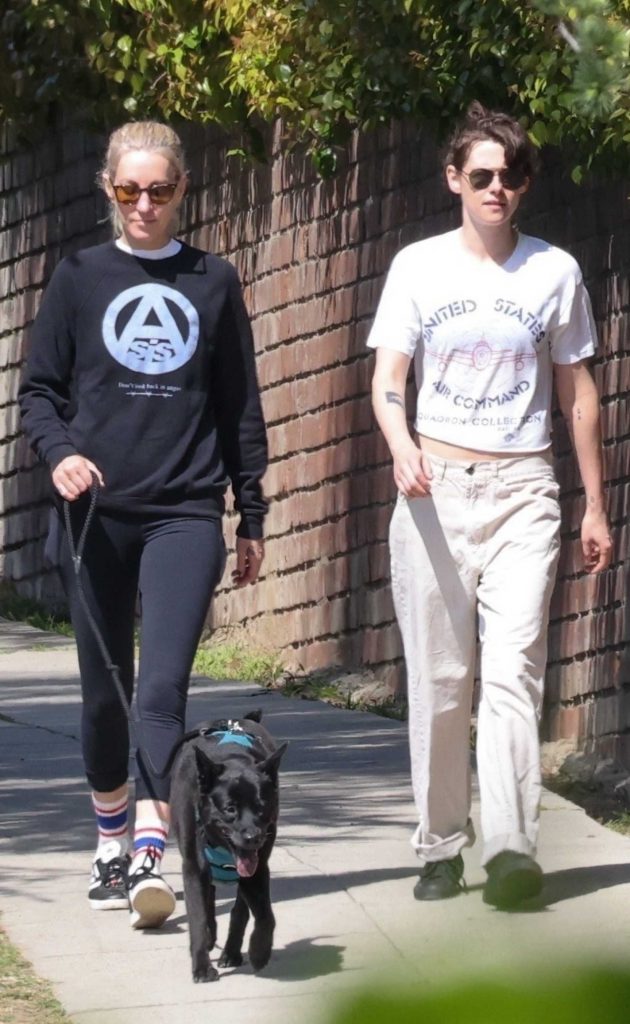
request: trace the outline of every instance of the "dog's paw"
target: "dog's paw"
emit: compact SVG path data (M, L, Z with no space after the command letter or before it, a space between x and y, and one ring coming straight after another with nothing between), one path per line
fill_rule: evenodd
M194 967L192 973L194 983L202 983L213 982L219 979L220 976L218 971L208 961L204 964L200 964Z
M228 951L224 950L219 959L218 962L219 967L240 967L243 963L243 957L241 953L229 953Z
M252 957L251 954L249 958L253 969L256 972L263 970L267 965L270 959L271 951L261 956Z
M263 969L269 962L271 955L271 945L266 942L250 942L248 953L249 953L249 961L253 969L257 972Z

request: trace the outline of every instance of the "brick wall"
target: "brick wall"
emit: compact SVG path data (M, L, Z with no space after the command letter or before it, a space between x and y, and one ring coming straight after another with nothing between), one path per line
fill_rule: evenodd
M394 493L387 451L374 423L369 402L371 360L364 344L388 264L401 245L456 225L457 213L436 172L436 149L413 129L396 125L373 136L352 139L340 174L332 182L320 182L300 152L284 153L279 126L274 129L270 164L248 170L225 154L231 145L215 130L194 128L186 132L193 182L183 217L188 241L227 255L241 273L252 318L272 459L265 486L271 502L264 573L259 585L235 593L228 587L229 567L210 614L215 626L243 623L254 642L282 648L288 664L308 670L332 664L370 665L393 682L401 677L401 649L388 586L387 530ZM630 765L630 632L628 616L627 516L630 470L628 394L630 375L629 307L630 217L622 185L597 182L577 190L553 162L528 199L522 227L572 250L585 270L601 331L602 350L595 369L602 389L608 475L617 546L613 569L594 580L580 574L578 531L580 508L576 471L562 420L556 418L555 450L562 487L564 549L552 613L546 730L549 736L578 736L607 753L621 753ZM46 480L18 436L14 398L23 351L22 330L32 317L44 280L62 254L106 237L106 229L93 227L105 208L93 187L99 141L75 134L44 140L35 153L21 153L5 132L0 247L0 344L0 516L5 574L26 591L51 599L56 587L41 566ZM226 531L232 539L234 521L229 517Z
M34 459L20 433L16 397L25 349L25 331L38 307L42 288L62 255L105 238L96 221L106 215L106 208L93 186L97 163L98 140L87 136L51 132L33 148L20 147L13 133L6 127L0 130L0 569L4 578L14 581L22 592L50 604L58 604L62 596L56 578L42 569L42 550L47 521L47 473Z

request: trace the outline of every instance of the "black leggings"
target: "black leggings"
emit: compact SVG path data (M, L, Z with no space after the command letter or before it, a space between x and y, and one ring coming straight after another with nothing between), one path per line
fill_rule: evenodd
M137 752L136 799L168 800L170 781L154 774L163 770L173 745L183 733L190 671L213 592L225 568L225 549L220 521L211 519L114 516L97 512L91 525L85 547L81 577L89 608L102 634L113 662L119 667L121 680L129 701L133 693L135 608L139 592L141 612L141 638L137 690L137 707L141 725L136 740L145 753ZM54 512L46 555L58 567L67 596L77 644L82 688L82 747L87 778L93 790L110 793L127 781L130 740L128 723L118 695L78 596L75 575L63 522ZM85 518L86 502L82 499L71 507L75 538Z

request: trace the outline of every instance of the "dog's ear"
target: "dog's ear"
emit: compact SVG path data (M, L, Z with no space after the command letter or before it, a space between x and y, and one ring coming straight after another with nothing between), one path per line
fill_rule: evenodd
M262 718L262 709L258 708L258 709L253 710L244 715L244 720L254 721L252 722L260 723Z
M263 761L259 763L258 767L261 772L268 775L274 780L277 776L280 762L288 746L287 741L281 745Z
M195 746L195 753L198 777L200 788L202 792L209 793L225 770L224 764L212 761L201 748Z

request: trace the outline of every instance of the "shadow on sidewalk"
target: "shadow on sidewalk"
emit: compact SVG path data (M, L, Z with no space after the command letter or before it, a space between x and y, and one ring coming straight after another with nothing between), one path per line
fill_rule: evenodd
M539 896L526 901L516 908L510 910L496 911L494 913L514 915L541 913L550 910L557 904L618 886L630 884L630 863L614 863L605 865L597 865L563 869L545 874L543 891Z
M343 971L347 973L349 969L344 964L345 946L321 943L319 940L328 936L316 936L312 938L297 940L277 949L274 953L270 962L264 969L264 977L280 981L292 982L306 981ZM248 964L245 969L251 971Z
M291 844L317 844L339 838L361 842L369 829L410 826L401 811L411 799L405 726L361 712L344 712L325 704L292 700L259 688L226 683L191 691L188 718L189 726L214 718L237 717L258 706L263 706L265 723L278 741L290 740L281 775L281 824ZM6 853L30 852L34 845L45 844L52 852L92 849L94 833L88 786L84 779L79 737L80 697L76 679L32 679L3 685L1 706L2 758L0 765L0 840Z
M569 868L552 872L546 875L544 892L546 905L550 906L571 899L616 886L630 883L630 863L623 864L616 863L612 864Z
M188 717L189 726L208 719L241 716L256 707L262 707L266 724L278 741L290 740L281 775L281 820L278 846L315 848L340 840L353 845L391 839L394 830L410 830L414 816L409 773L406 726L363 712L344 711L321 703L286 698L276 693L240 683L207 683L192 689ZM56 853L93 850L94 828L78 739L80 708L79 688L76 680L30 679L23 686L15 683L3 687L0 780L0 840L5 855L31 852L37 846ZM274 881L274 900L289 901L415 876L417 870L413 865L340 872L312 870L307 857L296 874L284 873ZM552 872L546 876L544 894L519 912L539 912L566 900L630 882L630 864L602 864ZM399 858L406 857L403 842Z

